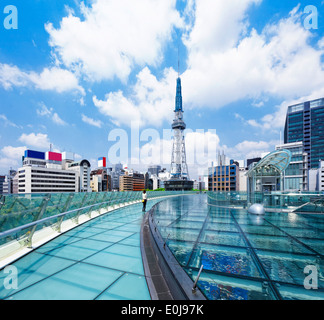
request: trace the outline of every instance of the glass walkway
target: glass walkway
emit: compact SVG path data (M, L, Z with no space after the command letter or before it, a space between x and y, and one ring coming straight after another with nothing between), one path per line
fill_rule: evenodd
M208 205L207 194L191 195L149 199L147 209L153 227L165 244L184 271L194 282L203 266L197 285L204 296L210 300L324 300L324 224L323 205L318 203L318 199L303 199L304 203L311 209L317 208L315 212L266 212L265 216L250 215L241 200L235 197L235 206L228 208L224 207L230 199L213 199L212 205ZM74 222L74 227L51 240L45 242L11 264L17 270L18 278L17 288L11 288L5 285L8 274L6 268L0 270L0 299L13 300L105 300L150 300L151 296L147 284L148 276L144 274L143 259L141 252L141 227L143 220L142 204L138 202L141 194L121 194L109 195L115 206L114 210L107 213L105 207L107 198L98 199L101 195L82 195L82 197L93 197L92 201L74 201L66 197L58 202L53 201L60 196L44 198L37 201L39 208L36 212L27 204L36 199L19 198L2 201L0 205L4 210L2 216L0 211L0 252L4 252L7 243L18 243L23 246L33 243L39 233L49 229L57 233L58 225L63 228L62 218ZM308 266L316 269L316 289L308 290L305 286L305 270ZM75 222L81 221L86 216L92 218L75 227ZM25 227L19 226L17 217L24 218ZM293 204L300 211L301 199ZM103 212L93 217L93 208ZM128 201L128 206L117 208L124 201ZM19 208L18 213L11 209ZM216 206L220 202L222 206Z
M143 217L142 204L135 204L114 211L90 221L58 237L28 254L13 264L18 270L18 289L7 289L2 285L0 289L0 299L19 300L62 300L66 299L73 300L147 300L151 299L144 273L140 245L140 230ZM3 268L0 272L0 283L3 284L5 279L8 275ZM162 200L148 200L147 211L157 202Z
M320 214L313 215L309 214L281 213L269 212L264 216L253 216L243 209L223 208L207 205L207 195L197 195L193 196L168 199L156 205L153 213L154 223L163 239L179 263L194 282L202 265L203 269L197 285L208 300L252 300L313 299L324 300L324 215ZM318 273L317 277L312 280L317 281L317 290L305 290L304 283L307 274L303 273L307 266L313 266Z

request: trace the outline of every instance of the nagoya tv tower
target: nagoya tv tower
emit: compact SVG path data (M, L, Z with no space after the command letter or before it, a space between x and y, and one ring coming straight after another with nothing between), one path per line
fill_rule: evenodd
M186 129L186 125L183 119L183 115L182 94L181 81L178 70L177 87L176 91L175 108L175 117L173 121L172 128L174 133L173 140L173 144L171 166L171 179L165 182L165 186L166 190L191 190L193 187L193 181L190 181L186 159L185 139L184 134L184 130Z

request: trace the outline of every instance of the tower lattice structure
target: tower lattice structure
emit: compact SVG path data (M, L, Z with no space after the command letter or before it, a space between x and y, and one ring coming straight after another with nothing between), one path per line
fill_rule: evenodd
M177 85L175 107L175 117L173 121L172 127L173 131L173 143L171 165L171 173L172 179L189 180L189 175L187 163L186 158L186 153L184 131L186 129L186 125L183 120L183 116L182 93L181 80L179 76L177 79Z

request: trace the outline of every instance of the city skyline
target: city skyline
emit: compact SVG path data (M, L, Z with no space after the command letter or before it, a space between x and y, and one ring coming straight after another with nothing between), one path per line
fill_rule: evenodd
M22 1L14 1L18 11L18 30L0 29L0 173L7 173L10 167L18 168L25 149L48 151L52 143L53 150L75 152L77 159L87 159L94 165L99 157L107 157L108 153L114 142L108 140L109 133L118 128L128 133L131 148L132 123L136 124L141 132L147 129L155 129L163 140L163 130L169 129L173 118L179 55L186 124L194 132L187 136L186 147L189 154L195 153L195 147L201 140L214 144L218 150L224 150L227 156L236 160L247 159L273 150L280 141L288 106L296 103L324 97L323 75L324 34L321 22L322 2L300 1L294 4L268 0L220 1L166 1L143 0L135 3L131 1L85 1L80 4L71 0L60 4L43 1L33 1L27 4ZM309 29L304 25L308 15L303 9L312 4L318 9L318 29ZM162 163L137 163L131 156L123 162L136 169L154 164L165 166L171 163L171 146ZM154 155L159 145L152 137L152 141L140 141L138 154L149 148Z

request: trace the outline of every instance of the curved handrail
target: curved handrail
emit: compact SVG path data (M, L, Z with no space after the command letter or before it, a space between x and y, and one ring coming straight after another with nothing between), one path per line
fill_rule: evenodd
M37 220L27 224L8 230L0 233L0 239L28 228L44 223L53 219L59 218L67 215L77 211L89 209L96 206L101 206L105 204L109 203L112 201L107 201L109 202L100 203L72 210L62 213L52 216Z
M87 193L82 199L81 205L71 210L67 210L70 206L74 194L65 202L61 204L64 205L60 208L63 212L50 216L43 217L44 212L47 210L48 204L51 199L51 194L43 194L42 203L37 208L37 215L34 221L0 232L0 240L2 239L18 233L23 230L30 229L30 231L26 234L22 235L22 237L28 237L24 243L30 248L32 245L32 239L38 225L42 225L50 221L56 220L56 231L61 234L61 225L65 216L75 213L77 214L73 218L76 224L79 224L79 219L80 213L87 211L87 215L91 218L91 210L100 210L106 207L113 206L121 206L122 204L131 203L141 200L141 192L123 192L121 193L111 194L102 198L102 200L110 199L107 201L100 202L87 205L88 195ZM148 199L153 199L159 197L167 197L180 194L177 192L150 192L148 195ZM89 201L96 201L98 197L98 193L97 195L90 197ZM35 208L26 210L29 212ZM9 241L5 241L4 245ZM10 241L13 240L11 236ZM54 226L54 222L53 224L50 226Z

